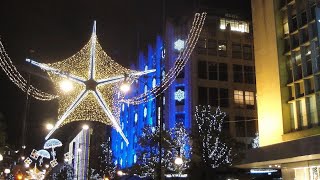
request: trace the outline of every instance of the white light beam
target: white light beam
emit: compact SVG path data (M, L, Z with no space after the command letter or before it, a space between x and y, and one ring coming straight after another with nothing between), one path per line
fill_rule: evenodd
M79 104L88 93L88 91L84 90L83 90L76 99L69 107L66 111L61 117L60 120L57 121L55 125L45 138L47 140L55 131L70 114Z

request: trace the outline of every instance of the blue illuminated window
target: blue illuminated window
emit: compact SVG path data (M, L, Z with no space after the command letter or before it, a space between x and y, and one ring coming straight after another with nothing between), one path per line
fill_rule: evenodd
M175 116L176 120L176 123L184 123L185 118L185 114L183 113L180 113L176 114L176 118Z

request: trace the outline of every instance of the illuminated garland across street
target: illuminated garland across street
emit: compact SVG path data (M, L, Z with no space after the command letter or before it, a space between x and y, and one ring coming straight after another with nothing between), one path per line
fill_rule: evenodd
M19 87L22 91L26 92L30 95L36 99L41 100L47 101L50 100L57 98L57 96L42 91L36 88L32 85L31 84L28 88L28 83L26 79L21 75L17 69L13 64L10 58L6 52L4 47L1 41L0 42L0 65L3 70L12 82Z
M54 127L45 138L48 139L56 129L68 123L75 121L87 120L90 121L98 121L108 125L112 125L123 138L127 144L129 143L119 124L119 109L118 98L122 98L122 96L118 97L120 86L123 82L131 83L140 76L146 74L154 72L156 70L137 71L128 69L115 62L103 50L96 37L96 22L94 22L93 31L91 38L87 44L77 53L69 58L55 63L46 64L37 62L33 60L27 59L31 64L35 65L48 72L49 75L57 89L59 97L59 103L58 120ZM59 88L62 81L69 81L72 85L72 89L68 88L71 91L65 92Z
M129 99L124 99L120 101L125 102L131 104L139 104L144 103L153 99L154 99L162 93L172 84L175 79L185 66L197 42L201 32L206 17L206 13L205 12L203 13L196 13L187 39L185 45L184 49L180 51L179 55L176 60L175 65L168 72L165 76L162 83L159 85L148 91L144 93Z

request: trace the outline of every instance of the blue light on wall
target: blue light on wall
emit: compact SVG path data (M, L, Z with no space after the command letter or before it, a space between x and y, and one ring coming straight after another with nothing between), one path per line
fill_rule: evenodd
M183 90L179 89L175 92L174 97L175 95L175 100L180 101L180 102L185 99L185 92Z
M155 126L156 124L156 103L155 99L150 101L142 104L137 105L123 106L122 108L123 110L120 115L120 122L124 124L123 130L127 137L129 141L129 145L127 147L121 138L115 130L113 130L112 135L112 146L113 154L115 158L115 164L121 168L130 167L137 161L136 150L138 147L138 139L142 133L142 128L148 125ZM132 90L128 96L128 97L137 95L141 94L161 83L161 78L160 74L164 69L164 64L161 64L163 52L163 42L161 38L157 36L156 44L154 48L148 45L148 52L146 57L141 53L139 54L138 63L137 69L141 70L152 69L156 69L155 73L150 75L143 78L140 78L138 82L132 84Z
M148 125L153 126L157 126L157 111L161 112L160 107L157 107L156 100L152 100L142 104L121 107L123 110L120 115L120 122L124 124L123 130L129 141L129 145L127 147L119 135L114 129L112 133L112 148L116 165L121 166L118 168L124 168L132 166L137 160L136 149L139 148L138 139L142 133L142 128ZM147 56L141 53L139 54L137 70L156 69L155 73L147 77L141 78L137 83L133 83L131 89L132 89L128 97L141 94L157 85L159 85L165 76L166 72L166 66L169 69L174 66L177 57L180 50L184 49L184 41L180 40L176 41L175 33L172 27L168 26L166 37L167 41L165 50L161 37L157 37L155 48L148 46L148 51ZM158 104L163 104L165 110L164 123L165 121L164 128L173 128L176 123L182 122L188 130L190 128L191 114L191 103L184 103L186 102L190 102L190 89L190 77L186 74L179 79L179 83L173 82L171 86L167 89L163 98L163 102ZM183 72L190 72L190 64L188 63Z

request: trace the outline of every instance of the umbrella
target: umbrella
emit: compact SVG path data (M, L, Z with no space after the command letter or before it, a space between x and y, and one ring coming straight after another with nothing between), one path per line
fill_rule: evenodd
M41 167L43 160L43 158L51 159L50 158L50 153L46 150L42 149L38 151L37 152L40 157L39 163Z
M51 153L53 157L53 159L55 159L56 152L55 154L54 148L59 147L61 147L63 145L61 141L57 139L50 139L46 141L44 145L44 149L50 149L51 147L52 151Z

